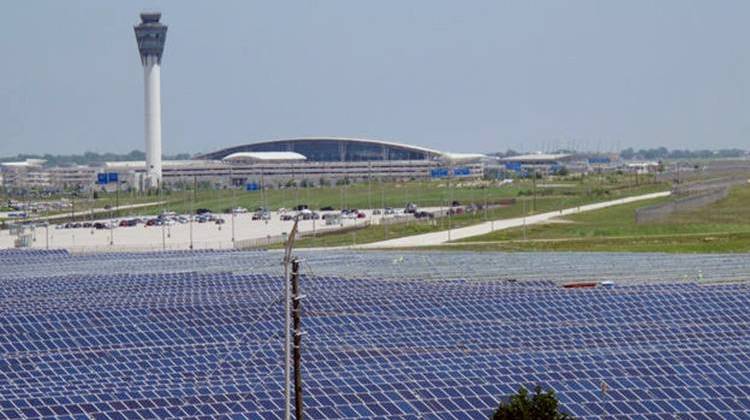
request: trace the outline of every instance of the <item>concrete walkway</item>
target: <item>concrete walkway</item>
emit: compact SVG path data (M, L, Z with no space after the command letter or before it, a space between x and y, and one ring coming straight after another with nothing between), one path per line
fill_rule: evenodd
M528 216L508 219L502 219L456 229L398 238L390 240L359 245L350 247L356 249L380 249L429 246L439 245L447 242L485 234L495 231L536 224L558 217L596 210L623 204L669 196L672 192L666 191L629 197L571 208Z

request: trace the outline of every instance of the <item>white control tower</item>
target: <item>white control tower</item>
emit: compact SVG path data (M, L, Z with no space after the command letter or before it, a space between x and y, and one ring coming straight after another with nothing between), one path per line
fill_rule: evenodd
M162 178L161 113L160 86L160 66L166 38L167 26L160 23L161 13L141 13L141 23L134 27L138 47L144 71L145 91L145 137L146 159L145 188L157 188L161 186Z

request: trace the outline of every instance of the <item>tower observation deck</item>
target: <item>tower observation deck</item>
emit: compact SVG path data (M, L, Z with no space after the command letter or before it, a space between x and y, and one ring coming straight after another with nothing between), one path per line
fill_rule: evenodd
M141 13L141 23L134 27L139 52L144 71L145 101L145 135L146 157L146 171L144 183L146 188L158 188L161 184L162 174L161 115L160 86L160 67L166 39L167 26L160 23L161 13Z

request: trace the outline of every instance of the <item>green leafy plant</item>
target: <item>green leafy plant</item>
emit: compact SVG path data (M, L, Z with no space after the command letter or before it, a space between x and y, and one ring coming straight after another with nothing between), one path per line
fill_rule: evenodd
M517 393L513 395L506 401L501 403L491 419L494 420L560 420L573 419L570 415L563 413L559 410L559 404L556 396L553 390L543 392L541 386L536 386L533 395L530 395L528 390L522 386Z

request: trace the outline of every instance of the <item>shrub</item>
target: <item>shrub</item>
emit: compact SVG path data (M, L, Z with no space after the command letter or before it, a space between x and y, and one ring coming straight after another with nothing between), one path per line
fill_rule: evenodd
M567 414L560 412L559 408L559 404L553 389L543 392L541 387L537 385L532 396L525 387L520 388L517 394L511 396L507 402L501 403L491 419L494 420L563 420L573 418Z

